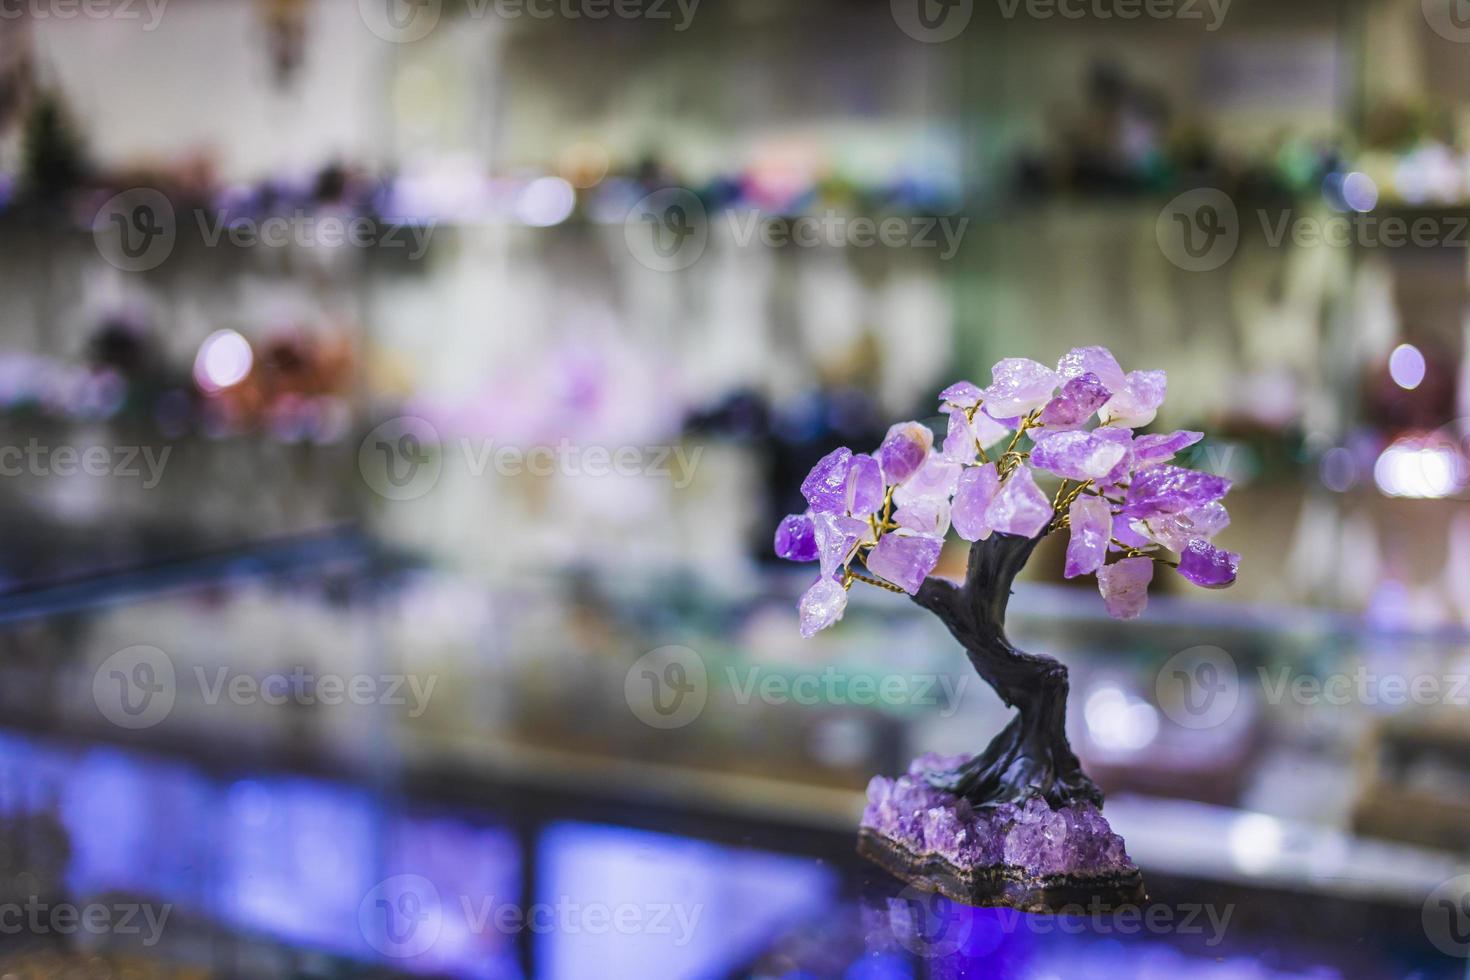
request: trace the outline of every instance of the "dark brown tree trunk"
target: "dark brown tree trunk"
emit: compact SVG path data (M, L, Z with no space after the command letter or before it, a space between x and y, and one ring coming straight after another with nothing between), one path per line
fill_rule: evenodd
M1044 797L1054 808L1086 800L1101 806L1102 794L1082 770L1064 732L1069 677L1065 666L1051 658L1014 649L1005 635L1004 618L1014 579L1025 565L1040 539L994 533L989 539L972 544L963 586L938 578L928 578L913 599L937 615L964 647L974 669L1018 714L982 753L954 771L928 773L930 784L963 797L976 806L993 806L1004 802L1019 803L1036 794Z

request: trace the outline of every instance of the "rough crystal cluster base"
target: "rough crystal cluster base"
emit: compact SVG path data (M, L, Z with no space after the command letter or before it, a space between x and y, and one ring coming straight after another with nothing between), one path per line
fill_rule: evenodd
M1106 911L1119 906L1141 904L1146 897L1140 873L1126 853L1123 842L1097 808L1086 802L1053 811L1041 798L1032 798L1022 806L1006 804L984 809L973 809L967 801L928 786L922 775L928 769L952 769L965 761L963 757L948 758L931 753L914 760L906 774L893 781L878 775L869 783L858 851L910 885L946 895L953 900L976 906L1007 906L1033 912Z

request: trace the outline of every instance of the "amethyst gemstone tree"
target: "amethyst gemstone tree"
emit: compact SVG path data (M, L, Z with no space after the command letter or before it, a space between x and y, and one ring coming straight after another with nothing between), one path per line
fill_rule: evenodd
M937 449L931 429L917 421L895 424L871 456L840 448L820 460L801 486L810 510L784 518L776 532L775 551L787 560L819 562L820 576L799 601L801 633L808 638L842 618L854 582L905 594L936 615L963 646L974 669L1017 714L984 751L970 759L924 755L897 779L872 779L859 844L861 852L905 880L961 901L1045 911L1076 905L1109 907L1143 900L1142 878L1100 811L1103 795L1083 771L1064 733L1068 670L1052 658L1017 650L1006 637L1004 619L1014 580L1046 534L1068 531L1064 577L1094 575L1109 615L1128 620L1143 612L1156 565L1166 565L1196 585L1218 589L1235 581L1239 557L1210 543L1230 521L1222 500L1231 484L1221 477L1176 466L1173 457L1202 438L1201 432L1134 434L1152 422L1167 392L1164 371L1123 371L1108 349L1090 346L1071 350L1054 369L1029 359L1009 358L996 363L988 389L961 380L939 394L948 432ZM963 584L932 576L950 528L971 545ZM1059 482L1048 497L1038 476Z

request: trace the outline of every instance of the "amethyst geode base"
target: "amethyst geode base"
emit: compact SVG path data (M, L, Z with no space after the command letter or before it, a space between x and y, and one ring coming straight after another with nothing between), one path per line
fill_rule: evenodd
M924 771L952 769L964 762L964 757L948 758L931 753L914 760L907 773L894 781L877 775L869 783L858 851L907 883L976 906L1007 906L1034 912L1056 912L1078 907L1101 912L1118 906L1141 904L1146 898L1140 873L1127 854L1123 842L1094 805L1085 802L1055 810L1037 796L1020 806L1007 803L978 810L964 800L929 786L923 777Z

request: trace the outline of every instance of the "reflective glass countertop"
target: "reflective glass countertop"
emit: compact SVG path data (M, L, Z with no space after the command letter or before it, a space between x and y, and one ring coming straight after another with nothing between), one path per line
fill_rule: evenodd
M1432 890L1458 868L1444 850L1360 836L1330 822L1249 807L1248 797L1178 799L1115 780L1108 812L1146 874L1151 900L1141 910L1051 917L966 908L906 889L855 855L855 827L868 774L900 768L917 746L945 738L980 739L995 723L982 705L740 703L743 671L835 670L849 679L865 671L863 651L817 664L778 659L764 639L759 604L739 612L691 605L677 594L651 605L615 600L572 579L550 598L533 588L503 589L401 563L348 536L333 536L65 583L0 598L0 861L0 971L47 976L63 961L116 976L793 977L1389 977L1463 976L1464 960L1442 954ZM734 665L733 694L714 685L699 723L668 731L642 721L626 680L653 637L702 647L712 675ZM913 676L940 671L951 652L918 621L890 620ZM1127 683L1114 665L1098 682L1086 658L1074 661L1080 691ZM1065 618L1025 617L1034 636L1060 638ZM932 721L945 713L969 718L957 729Z

